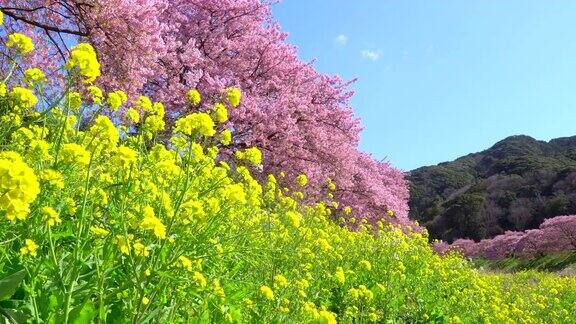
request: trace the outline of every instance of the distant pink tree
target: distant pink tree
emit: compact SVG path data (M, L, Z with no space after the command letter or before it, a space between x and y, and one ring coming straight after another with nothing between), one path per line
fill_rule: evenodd
M479 245L473 240L469 239L457 239L450 245L450 249L453 250L461 252L464 255L468 257L476 257L479 251L478 250Z
M34 34L40 48L48 49L36 53L36 61L44 67L49 58L66 56L69 44L75 39L87 40L95 46L103 67L100 85L109 90L121 88L132 94L143 91L154 99L165 102L173 117L198 109L185 103L185 91L197 87L205 96L204 106L210 105L213 99L219 97L223 88L236 85L243 90L242 105L230 112L229 126L234 130L236 140L232 147L259 146L264 152L264 172L277 174L284 170L288 175L283 184L296 188L294 177L303 171L309 175L310 183L306 189L310 199L317 199L324 190L327 178L332 178L337 185L336 198L353 208L353 216L377 219L390 209L395 212L394 222L407 223L408 190L401 171L358 150L360 123L353 113L349 100L352 93L349 89L349 82L317 72L312 65L298 59L296 48L286 42L286 35L271 16L269 1L247 0L72 0L55 1L34 0L0 0L0 9L6 15L8 30L23 30Z
M432 244L432 249L437 253L440 255L444 255L450 251L451 245L444 241L437 241Z
M522 238L524 234L523 232L506 231L505 233L497 236L491 239L483 240L484 244L480 244L482 250L482 254L485 258L492 259L500 259L508 257L513 256L515 249L516 245Z
M543 254L545 250L549 249L544 247L545 244L542 230L538 229L531 229L525 231L523 237L516 243L515 250L515 254L520 257L527 258L535 256L541 254Z
M543 233L543 240L554 241L555 248L560 251L567 250L572 250L576 249L576 216L558 216L545 220L539 227Z
M568 215L566 216L559 216L547 219L542 223L538 229L532 229L524 231L508 231L491 239L487 239L477 242L467 239L459 239L455 241L448 247L443 247L443 249L456 250L460 251L468 257L482 257L490 259L501 259L513 256L525 258L529 258L539 255L576 250L576 215Z

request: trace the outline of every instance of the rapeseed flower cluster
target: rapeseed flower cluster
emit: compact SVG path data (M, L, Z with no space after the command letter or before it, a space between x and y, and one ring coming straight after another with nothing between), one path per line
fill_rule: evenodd
M162 103L157 102L152 105L152 108L148 111L142 126L142 130L147 138L152 139L153 135L162 130L164 130L165 126L164 116L165 114L164 107Z
M235 152L235 154L236 158L240 160L244 160L254 165L258 165L262 163L262 154L260 150L256 147L250 147L250 148L243 150L244 151L239 150Z
M90 44L85 43L81 43L71 48L70 53L70 57L66 64L66 68L69 70L77 69L79 75L83 77L85 83L93 83L101 74L100 65L97 59L96 53L94 49Z
M308 183L308 178L306 174L301 174L296 177L296 181L299 185L303 187L307 185Z
M38 100L33 91L27 88L21 87L15 86L17 87L12 88L8 95L11 100L14 107L17 113L21 112L23 110L29 110L36 106Z
M217 102L214 106L213 111L213 118L215 122L219 123L223 123L227 121L228 119L228 111L226 107L222 104Z
M43 71L37 68L30 68L24 71L24 82L28 83L29 85L33 85L45 82L48 80L43 72Z
M263 296L267 299L269 300L273 300L274 298L274 294L273 290L269 287L265 285L264 285L260 287L260 291L262 295Z
M46 222L48 226L53 226L58 224L62 222L62 221L58 212L51 207L46 206L41 208L41 211L45 218Z
M19 33L13 33L8 35L8 39L6 43L6 47L15 49L18 53L24 55L29 53L34 50L35 47L33 43L31 38L23 34Z
M187 93L186 95L189 103L194 106L198 106L200 104L201 100L201 96L200 92L196 89L190 89Z
M94 124L90 128L87 133L86 139L88 148L93 150L97 149L111 149L115 148L119 140L119 132L110 119L107 116L101 115L95 119Z
M106 101L112 111L115 112L128 100L127 94L124 91L120 90L116 90L109 93L108 94Z
M201 135L207 137L213 136L216 132L214 128L215 126L213 121L208 114L204 113L192 113L187 116L176 121L175 128L175 132L185 135L191 136L194 135Z
M232 107L236 107L240 104L241 98L241 90L236 87L232 87L227 89L226 93L228 102L229 102Z
M67 94L65 103L66 103L65 107L73 112L77 112L81 106L82 104L82 98L79 92L72 91Z
M16 219L23 220L27 217L30 205L36 198L40 191L39 183L36 175L33 169L22 160L21 156L14 152L6 151L0 153L0 211L5 211L5 217L9 220L14 220Z
M34 241L30 239L26 239L23 247L20 248L20 253L22 256L29 255L33 257L35 257L37 256L37 252L38 246Z
M153 208L149 206L145 206L142 213L144 217L140 224L140 227L145 230L151 230L157 238L162 239L166 238L166 228L160 219L156 217Z
M74 143L67 143L62 146L60 153L61 153L62 161L69 164L76 164L81 166L85 166L89 164L90 160L90 153L82 146L78 144Z
M231 144L232 138L232 134L230 130L226 129L222 131L220 135L220 141L219 141L222 145L227 146Z
M95 86L89 86L87 89L91 97L92 101L96 104L101 105L103 102L104 96L103 92L99 87Z

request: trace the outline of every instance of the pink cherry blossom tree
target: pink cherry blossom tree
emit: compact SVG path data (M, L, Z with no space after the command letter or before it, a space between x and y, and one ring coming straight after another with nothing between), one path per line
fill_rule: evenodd
M436 243L435 249L444 253L450 250L454 250L459 251L466 256L471 258L480 257L496 260L511 257L530 258L539 255L570 251L576 250L576 215L568 215L566 216L559 216L547 219L542 223L538 229L532 229L524 231L508 231L491 239L487 239L477 242L467 239L458 239L448 246L443 242Z
M34 35L39 47L47 49L35 53L36 62L46 68L46 62L55 57L65 58L70 45L79 39L88 41L95 46L102 65L103 75L98 84L108 90L120 88L132 94L143 91L154 99L164 101L173 118L197 109L186 103L184 93L191 88L197 88L206 98L201 105L210 105L227 86L239 86L243 91L242 104L230 112L229 128L234 129L233 149L256 145L264 151L264 173L288 173L283 184L296 189L294 178L301 173L309 174L310 182L305 190L311 200L320 198L325 192L327 179L331 178L337 185L335 196L345 205L352 206L354 216L374 220L386 214L388 210L394 211L394 223L408 223L407 212L408 190L402 172L384 161L378 161L358 150L360 122L354 115L349 99L352 94L349 82L317 72L311 64L298 59L296 48L286 42L286 35L272 17L270 9L271 2L264 0L69 0L57 1L35 0L0 0L0 8L7 19L7 30L25 31Z

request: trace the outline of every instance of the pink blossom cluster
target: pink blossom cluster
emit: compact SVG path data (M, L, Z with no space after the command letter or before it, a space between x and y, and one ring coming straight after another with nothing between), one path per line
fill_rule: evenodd
M576 250L576 215L569 215L565 216L559 216L547 219L540 225L538 229L532 229L524 231L508 231L491 239L485 239L478 242L468 239L459 239L450 244L441 241L434 244L434 248L438 253L443 254L449 251L458 251L471 258L485 258L495 260L511 257L530 258L535 256L573 250Z
M378 161L358 149L361 126L350 105L350 81L319 73L310 62L303 62L298 57L296 47L286 42L287 36L272 17L269 0L114 0L90 1L0 0L0 8L4 13L11 29L33 32L48 52L37 52L37 62L47 61L46 56L63 55L71 43L68 39L76 37L94 44L102 65L103 75L99 85L108 90L123 89L133 95L142 91L155 100L163 101L173 117L198 109L185 103L185 92L196 87L204 96L203 105L209 105L220 98L223 89L234 85L243 90L242 105L230 112L229 126L234 132L233 149L257 145L264 153L263 174L285 172L284 185L296 189L295 176L306 172L310 181L305 191L309 199L316 200L326 193L327 178L332 179L337 186L334 195L341 203L340 207L351 206L353 211L348 217L379 219L392 209L396 223L408 224L408 189L402 172L384 161Z

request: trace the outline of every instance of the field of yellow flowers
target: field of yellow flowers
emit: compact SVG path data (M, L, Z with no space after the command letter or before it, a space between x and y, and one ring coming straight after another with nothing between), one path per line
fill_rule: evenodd
M129 104L125 93L119 90L106 94L91 84L101 73L93 48L86 43L75 46L64 69L63 94L44 93L44 86L49 81L40 69L26 69L21 80L11 76L34 45L24 34L10 34L5 45L14 53L10 71L1 71L5 81L0 85L0 278L0 316L10 322L59 323L142 323L259 322L294 323L432 322L436 323L573 322L576 315L576 279L534 272L505 275L479 273L457 254L439 256L431 250L425 232L404 231L386 224L385 219L373 224L364 223L354 232L333 222L336 203L327 191L325 201L309 204L302 203L303 194L278 187L277 176L260 174L255 167L261 163L262 153L254 147L236 151L227 163L216 157L233 141L233 131L222 127L229 110L241 103L240 89L223 89L222 98L209 109L183 116L168 129L163 105L144 96ZM195 107L202 99L199 92L191 89L187 99ZM306 175L299 176L298 182L306 187ZM126 103L132 107L122 112L118 108Z

